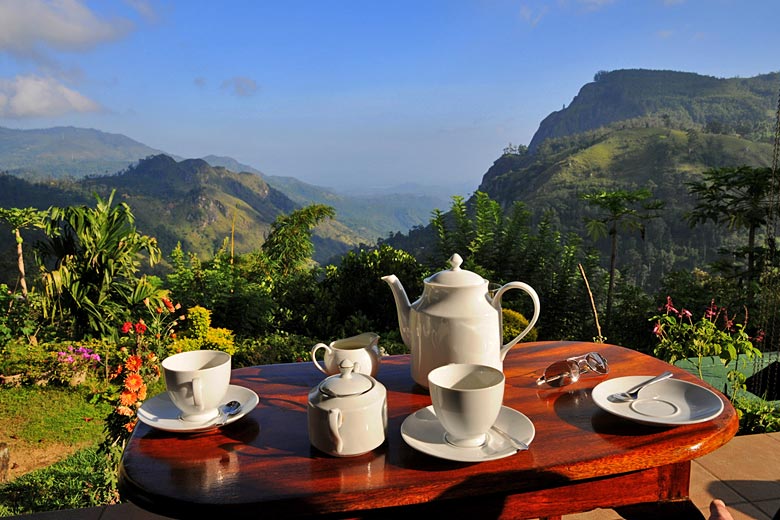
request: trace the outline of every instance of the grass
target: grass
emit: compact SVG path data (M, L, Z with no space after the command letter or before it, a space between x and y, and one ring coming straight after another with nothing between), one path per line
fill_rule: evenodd
M103 431L103 418L111 411L111 406L104 402L94 404L89 402L89 390L85 388L67 388L51 386L43 387L22 386L20 387L0 389L0 431L13 433L18 440L30 442L49 442L82 443L102 440Z
M11 462L23 454L29 458L38 456L47 450L70 455L52 465L26 473L11 481L0 485L0 517L69 508L85 507L107 503L110 498L110 491L106 486L107 459L97 451L97 444L104 439L104 419L113 407L105 402L90 403L91 392L88 387L69 388L53 386L0 387L0 441L11 445Z
M0 516L9 516L62 509L73 509L107 504L114 494L106 485L107 458L95 446L78 451L70 457L45 468L28 473L0 487Z

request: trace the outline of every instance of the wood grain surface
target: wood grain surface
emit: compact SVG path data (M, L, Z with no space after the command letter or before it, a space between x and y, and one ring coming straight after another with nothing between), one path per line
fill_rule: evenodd
M729 441L737 431L739 421L729 401L718 392L726 407L718 417L705 423L673 427L645 426L604 412L590 399L593 386L609 378L633 375L654 375L670 368L678 378L712 388L686 372L654 358L623 347L579 342L541 342L520 344L509 352L504 363L506 382L504 404L529 416L537 432L529 450L491 462L463 463L439 459L416 451L405 443L400 434L401 423L409 415L431 403L427 390L412 382L408 356L384 356L377 378L388 390L388 430L386 443L368 454L343 459L321 453L309 443L306 412L308 391L322 380L322 374L310 363L267 365L233 370L232 383L254 389L261 403L244 418L219 430L195 434L173 434L139 424L126 447L120 468L120 495L153 512L176 517L221 513L239 517L291 518L322 515L338 517L398 517L408 511L428 514L475 515L479 518L550 518L600 507L638 506L624 509L639 519L643 506L667 506L671 516L679 508L689 514L687 499L691 460L709 453ZM536 380L551 362L598 350L610 363L608 375L586 374L575 384L558 388L536 384Z

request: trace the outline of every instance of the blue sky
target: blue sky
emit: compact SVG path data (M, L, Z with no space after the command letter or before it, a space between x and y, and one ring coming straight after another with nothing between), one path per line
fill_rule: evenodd
M720 77L747 77L780 70L780 1L776 0L364 0L219 1L179 0L0 0L0 126L14 128L87 127L125 135L155 148L184 157L227 155L272 175L292 176L311 183L339 188L383 186L406 182L476 185L507 144L528 144L543 117L567 104L597 71L630 68L678 70Z

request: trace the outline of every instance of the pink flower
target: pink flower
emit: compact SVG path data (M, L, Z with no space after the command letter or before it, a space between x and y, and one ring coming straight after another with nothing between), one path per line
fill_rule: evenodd
M675 314L679 314L677 310L674 306L672 300L670 296L667 296L667 301L664 307L667 313Z
M692 317L692 313L686 309L681 309L683 310L679 312L680 317L690 318Z
M653 329L653 334L654 334L659 337L663 334L663 328L660 322L656 322L656 323Z

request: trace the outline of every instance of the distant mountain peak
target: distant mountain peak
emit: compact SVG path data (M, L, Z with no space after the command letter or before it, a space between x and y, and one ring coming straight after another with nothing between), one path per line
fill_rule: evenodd
M729 124L736 126L743 122L754 122L774 112L780 73L763 74L750 78L719 78L688 72L640 69L622 69L608 72L602 71L596 73L593 82L585 84L567 107L549 114L541 123L528 148L533 154L546 139L569 136L606 126L617 122L646 117L655 117L677 127L700 128L715 122Z

